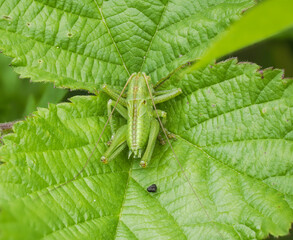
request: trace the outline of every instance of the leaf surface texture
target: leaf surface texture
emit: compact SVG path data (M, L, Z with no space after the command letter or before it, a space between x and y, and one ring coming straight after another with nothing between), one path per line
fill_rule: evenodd
M253 0L235 0L231 1L223 0L194 1L186 0L149 0L145 1L127 0L116 0L108 1L96 0L64 1L42 0L0 0L0 49L4 50L4 53L14 58L12 63L16 70L21 76L30 78L34 81L49 81L60 87L67 87L73 89L84 89L94 92L104 83L119 86L123 86L130 74L134 72L145 71L156 82L186 62L198 58L210 41L227 28L232 22L240 17L242 10L253 6Z
M4 206L0 219L3 237L22 233L22 239L27 235L36 239L218 239L264 239L269 233L276 235L286 235L293 219L292 164L292 80L283 78L283 71L269 69L261 72L256 64L238 63L233 59L228 61L219 63L180 78L180 71L160 85L160 90L181 86L184 94L157 107L168 112L167 128L177 135L177 140L171 142L174 150L198 197L196 197L186 180L169 146L157 143L153 157L147 169L141 169L137 159L127 159L127 151L123 152L116 160L106 165L101 164L99 160L106 147L106 143L110 138L110 129L107 128L98 147L85 171L74 181L56 190L47 193L47 188L51 189L71 179L81 169L97 140L106 120L105 114L107 97L103 95L74 97L71 103L52 105L47 109L41 109L25 121L15 125L15 133L4 138L5 144L1 149L1 161L5 163L0 168L1 205ZM159 187L157 193L150 193L145 190L154 183Z

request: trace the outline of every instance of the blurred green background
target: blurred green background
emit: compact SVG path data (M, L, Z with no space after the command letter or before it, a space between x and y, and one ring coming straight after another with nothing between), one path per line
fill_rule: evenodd
M34 83L30 83L28 79L19 79L18 75L17 75L9 65L11 59L7 57L0 53L0 122L7 122L22 119L37 109L37 107L47 107L49 102L52 103L57 103L62 101L67 94L67 90L61 89L55 89L52 84Z
M39 107L43 107L47 108L49 103L57 103L61 102L68 101L67 99L73 96L78 95L89 94L85 91L70 91L65 89L55 88L52 83L38 83L30 82L29 79L20 79L18 75L14 72L12 67L10 67L10 63L12 59L0 53L0 123L9 122L23 119Z
M67 90L54 88L53 84L43 83L32 83L27 79L19 79L18 75L13 70L9 65L11 59L0 53L0 123L8 122L23 119L39 107L47 107L49 103L57 103L65 101L71 96L83 94L87 94L87 92L81 91L76 91L70 92ZM258 64L264 68L271 67L285 69L285 77L293 77L293 28L279 35L267 40L235 53L227 57L238 57L239 61L250 61ZM289 236L277 238L281 240L293 240L293 232L291 229L291 235ZM267 239L271 240L276 238L271 237ZM222 59L228 59L226 57Z

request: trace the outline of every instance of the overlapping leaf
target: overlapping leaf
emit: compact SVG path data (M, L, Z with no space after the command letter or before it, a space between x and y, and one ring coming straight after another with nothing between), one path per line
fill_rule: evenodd
M262 239L270 233L276 235L283 235L287 233L293 219L292 166L292 132L293 128L292 115L292 79L282 79L283 71L268 69L260 72L257 65L230 60L212 66L179 79L180 73L176 74L161 85L161 89L181 86L183 95L157 107L168 112L168 128L177 135L177 141L172 142L175 151L198 197L196 197L185 178L169 147L157 144L153 158L148 168L140 169L138 160L132 159L128 160L126 151L108 165L104 165L99 162L100 155L107 148L105 143L110 137L109 129L107 129L89 165L79 178L63 187L44 195L47 187L51 188L72 178L83 166L106 120L104 113L107 100L104 95L72 98L72 104L51 105L49 109L41 109L25 122L15 125L15 134L4 137L6 145L1 149L2 160L6 163L1 167L1 203L11 203L4 208L1 217L1 231L4 237L21 235L23 240L26 232L28 238L61 239ZM147 193L146 188L153 183L157 184L159 190L155 193Z
M200 61L195 64L191 71L207 64L214 59L216 59L245 47L266 39L283 31L290 29L293 25L292 13L293 3L291 0L268 0L261 4L260 4L253 9L239 21L232 25L227 31L217 38L217 39L205 52L202 56Z
M36 0L0 0L0 48L8 55L14 57L13 63L15 70L23 77L28 77L35 81L49 81L54 82L56 86L68 87L72 89L86 89L92 92L104 83L123 86L130 73L144 71L152 76L154 82L167 75L179 66L190 60L197 58L207 46L209 42L240 16L243 10L252 6L254 2L253 0L235 0L231 1L221 0L196 1L184 0L149 0L145 1L127 0L120 0L104 1L100 0L62 1Z

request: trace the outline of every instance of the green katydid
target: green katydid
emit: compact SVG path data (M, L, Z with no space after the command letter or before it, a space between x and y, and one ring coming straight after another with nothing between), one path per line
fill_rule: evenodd
M129 79L128 83L129 85L126 98L120 97L119 101L116 107L117 111L127 120L127 124L119 128L115 134L111 116L112 108L116 104L110 99L108 103L108 114L110 119L110 123L112 134L111 145L101 158L102 163L107 163L116 157L128 144L129 150L128 159L133 153L135 158L141 158L140 164L142 168L146 167L152 156L157 137L158 137L160 126L157 118L162 117L164 122L167 116L166 112L159 110L154 110L148 87L150 86L151 93L154 97L153 99L155 104L164 102L181 94L182 90L179 88L166 91L161 91L155 92L152 86L146 84L150 82L150 77L143 73L133 73ZM109 86L103 85L102 90L116 101L118 100L119 94ZM168 134L168 137L173 137L173 134Z

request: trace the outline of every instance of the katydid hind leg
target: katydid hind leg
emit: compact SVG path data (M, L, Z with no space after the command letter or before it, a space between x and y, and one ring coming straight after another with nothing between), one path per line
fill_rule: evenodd
M107 163L116 157L126 146L126 145L127 125L124 125L118 129L109 148L106 151L101 158L101 162L106 163Z
M158 120L157 120L154 118L151 123L149 137L148 143L146 149L142 158L140 162L141 167L145 168L146 167L148 163L151 159L156 142L157 137L158 137L160 126Z

